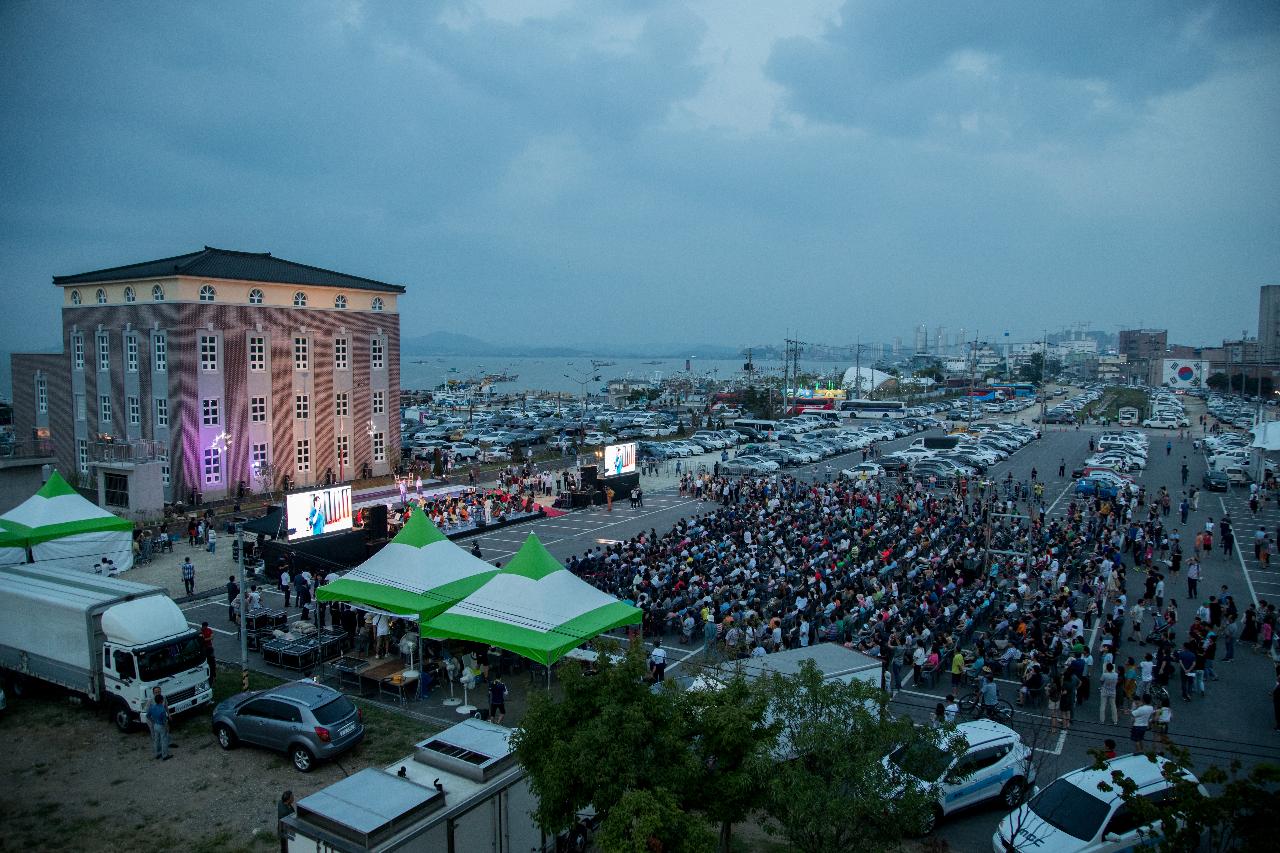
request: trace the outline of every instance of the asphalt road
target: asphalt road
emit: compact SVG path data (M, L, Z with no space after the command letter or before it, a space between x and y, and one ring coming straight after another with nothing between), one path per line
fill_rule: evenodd
M1175 699L1171 738L1190 749L1197 762L1224 765L1236 758L1247 764L1261 760L1280 761L1280 735L1273 731L1269 694L1274 672L1269 659L1241 646L1233 663L1218 662L1219 681L1209 683L1207 697L1184 703ZM504 561L534 532L558 560L649 529L666 531L679 519L715 509L715 505L680 497L674 485L646 484L645 508L632 510L625 499L615 502L612 513L598 507L502 529L480 537L485 559ZM1019 710L1013 724L1036 749L1037 769L1042 784L1092 761L1087 750L1100 747L1106 737L1115 738L1122 752L1129 750L1127 719L1117 725L1097 723L1096 688L1069 732L1049 735L1047 715ZM1102 429L1050 427L1044 436L990 469L986 476L1000 480L1011 470L1016 480L1028 479L1033 467L1044 482L1051 515L1063 515L1072 498L1070 479L1057 477L1059 460L1065 460L1067 473L1087 455L1089 436L1101 434ZM1193 448L1191 440L1152 431L1149 466L1139 477L1150 495L1166 484L1176 498L1170 527L1178 527L1177 499L1181 492L1179 465L1186 456L1192 483L1199 483L1205 461ZM1203 597L1226 583L1243 607L1254 596L1280 598L1280 570L1263 571L1256 562L1249 566L1239 553L1224 557L1220 549L1204 563ZM1003 810L997 806L976 808L943 821L936 833L958 850L986 850ZM1225 507L1236 521L1238 539L1252 552L1246 491L1233 491L1224 498L1204 491L1199 508L1181 528L1185 544L1208 519L1220 520ZM925 720L946 688L929 691L910 684L894 700L894 709ZM835 471L861 460L857 453L790 470L801 479L823 479L828 462ZM1180 626L1190 624L1197 603L1186 600L1184 579L1170 579L1167 595L1179 601ZM671 648L668 674L697 664L700 653L676 646ZM220 658L233 660L239 655L229 631L216 639ZM1142 578L1130 571L1128 595L1132 603L1141 592ZM225 612L216 600L201 605L202 619ZM1269 529L1280 520L1280 509L1272 507L1260 514ZM1120 655L1140 658L1145 649L1132 643L1121 646ZM882 444L884 453L907 445L914 436ZM1013 701L1016 687L1011 683L1001 685L1002 696ZM709 469L717 456L711 453L702 459ZM1165 440L1172 440L1171 452L1165 455ZM1028 418L1037 410L1029 409L1022 415ZM213 625L222 626L223 614Z

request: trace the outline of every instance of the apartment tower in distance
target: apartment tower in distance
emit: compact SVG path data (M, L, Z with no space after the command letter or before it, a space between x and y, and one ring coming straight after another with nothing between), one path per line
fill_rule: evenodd
M404 287L279 259L268 253L248 253L207 247L193 253L52 279L62 292L62 353L13 355L12 364L16 431L21 438L49 439L62 473L108 495L107 505L121 505L120 489L134 490L130 478L146 468L156 473L166 501L216 500L245 491L319 484L388 473L399 446L399 319L396 302Z

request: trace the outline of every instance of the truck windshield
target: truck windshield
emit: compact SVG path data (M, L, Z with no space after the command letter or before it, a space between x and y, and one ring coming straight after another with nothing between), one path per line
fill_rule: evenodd
M153 681L169 677L196 667L205 660L204 645L194 632L171 641L139 650L136 654L139 666L139 677L146 681Z

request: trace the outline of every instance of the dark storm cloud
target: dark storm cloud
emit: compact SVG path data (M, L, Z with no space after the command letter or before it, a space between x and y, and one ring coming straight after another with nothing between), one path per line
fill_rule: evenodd
M1250 326L1258 284L1278 281L1275 139L1280 126L1280 68L1275 4L873 4L799 0L785 7L700 0L654 3L565 0L545 3L0 4L0 288L11 295L0 350L52 345L57 311L49 276L189 251L205 243L258 251L406 284L405 337L445 327L499 340L762 342L790 331L833 341L909 335L913 324L1008 327L1024 334L1087 318L1099 329L1143 321L1200 342Z

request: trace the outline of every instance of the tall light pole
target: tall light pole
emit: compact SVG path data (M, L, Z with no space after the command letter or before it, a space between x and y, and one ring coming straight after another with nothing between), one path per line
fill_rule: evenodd
M242 691L247 691L249 687L247 644L247 594L245 571L245 556L243 530L243 524L237 521L236 528L238 551L238 567L240 594L239 609L240 656L242 680Z

